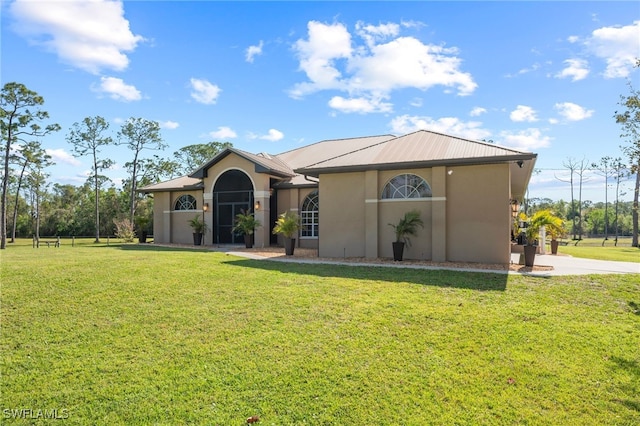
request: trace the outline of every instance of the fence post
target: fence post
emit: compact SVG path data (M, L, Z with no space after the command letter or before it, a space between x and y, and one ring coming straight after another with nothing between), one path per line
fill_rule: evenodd
M108 247L110 243L109 236L107 236L107 245Z
M72 247L75 247L75 236L72 236Z

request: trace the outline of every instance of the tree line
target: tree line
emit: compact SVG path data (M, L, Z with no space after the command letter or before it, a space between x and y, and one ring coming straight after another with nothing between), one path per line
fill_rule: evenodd
M62 129L58 124L42 124L50 118L48 112L40 110L45 100L22 84L13 82L4 85L1 92L0 127L2 138L2 162L3 166L0 223L0 249L6 248L7 239L14 241L16 237L35 236L95 236L95 241L100 242L100 235L115 235L119 233L147 232L152 224L152 199L147 199L137 191L139 187L187 174L232 144L216 141L186 146L173 153L171 158L162 158L158 155L146 155L148 151L163 151L167 147L162 138L159 123L142 118L128 118L114 135L110 131L110 125L102 116L88 117L73 124L66 137L74 156L91 158L91 170L86 183L79 186L55 184L51 187L46 168L55 164L42 146L41 139ZM131 160L123 164L129 175L119 188L103 173L114 165L112 160L102 155L102 150L109 145L124 145L131 153Z
M159 123L142 118L128 118L114 135L108 122L100 116L88 117L73 124L66 137L74 156L91 158L91 170L86 182L81 186L49 184L46 169L54 163L42 146L41 140L50 134L62 130L58 124L43 124L49 117L48 112L41 110L44 99L21 83L12 82L3 85L0 103L0 127L2 139L2 176L0 222L0 249L6 248L7 239L30 236L94 236L96 242L100 242L100 236L148 232L152 226L152 199L146 198L137 191L139 187L187 174L232 144L228 142L213 142L184 146L167 159L147 152L164 151L167 147L162 138ZM620 136L627 144L621 147L627 159L606 157L595 163L570 159L564 165L570 171L571 203L542 200L526 200L533 208L554 203L553 209L570 221L573 238L580 239L584 234L607 235L614 229L614 235L632 235L632 246L638 247L638 200L640 193L640 93L629 84L629 95L621 95L619 104L623 109L612 116L622 129ZM617 184L615 203L610 203L605 192L605 203L593 203L582 200L582 186L585 171L589 166L605 177L605 191L609 186L609 179ZM131 153L131 160L123 164L129 175L118 189L104 174L114 163L102 155L102 150L109 145L124 145ZM627 174L636 176L633 203L619 203L619 182ZM577 201L574 194L578 186Z

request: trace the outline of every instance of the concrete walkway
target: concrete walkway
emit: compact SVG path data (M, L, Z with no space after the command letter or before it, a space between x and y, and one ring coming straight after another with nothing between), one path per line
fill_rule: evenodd
M320 261L306 258L281 257L275 258L269 258L246 252L229 250L228 253L235 256L261 260L309 264L318 263L328 264L373 267L385 267L463 271L472 272L495 273L536 276L544 277L549 276L598 274L640 274L640 263L595 260L591 259L575 258L570 256L541 254L536 255L535 265L542 266L553 266L553 270L525 272L495 270L475 268L450 268L439 266L428 266L412 264L392 263L387 264L359 262L328 261L324 260ZM517 264L519 260L519 254L512 254L511 262Z

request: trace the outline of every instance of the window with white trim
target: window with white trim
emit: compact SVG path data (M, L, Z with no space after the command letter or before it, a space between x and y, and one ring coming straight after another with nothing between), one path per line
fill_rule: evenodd
M312 238L318 238L319 222L319 200L318 191L316 190L308 195L303 202L300 215L301 221L301 237Z
M176 200L174 210L195 210L196 208L196 199L192 195L184 194L186 195L182 195Z
M397 199L420 198L427 198L432 197L432 192L430 187L424 179L414 174L402 174L396 176L387 182L382 192L382 199Z

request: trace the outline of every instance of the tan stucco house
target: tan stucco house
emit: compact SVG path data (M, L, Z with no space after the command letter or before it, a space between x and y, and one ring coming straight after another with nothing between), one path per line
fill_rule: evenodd
M424 225L405 252L406 259L495 263L510 263L512 206L523 199L537 158L536 154L429 131L419 131L402 136L387 135L323 141L276 155L250 153L233 148L227 148L189 175L145 187L140 190L154 195L154 242L192 244L192 231L187 222L196 215L202 215L209 228L204 240L205 245L241 244L243 239L231 232L235 215L244 210L253 211L263 225L255 231L255 247L263 247L282 243L271 232L278 215L286 211L298 212L303 225L297 238L297 247L317 248L319 257L392 257L393 228L388 223L395 223L409 210L419 209Z

